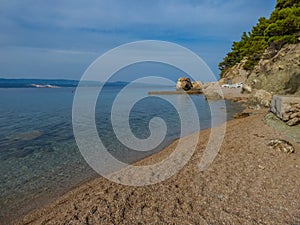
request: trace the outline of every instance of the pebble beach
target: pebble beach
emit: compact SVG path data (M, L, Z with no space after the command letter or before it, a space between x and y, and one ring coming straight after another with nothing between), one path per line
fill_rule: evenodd
M30 213L14 223L20 224L300 224L300 207L299 194L300 182L299 178L300 172L300 144L265 123L264 119L269 109L260 109L262 110L251 111L248 116L228 121L226 127L226 133L220 151L211 165L204 171L200 171L198 167L210 136L211 129L204 130L198 133L199 139L195 152L185 167L169 179L157 184L138 187L121 185L100 177L85 183L62 196L52 203ZM153 164L164 159L172 152L178 141L177 140L165 149L137 163L139 165ZM291 154L284 153L271 148L268 144L271 139L283 139L288 141L293 145L295 152ZM227 98L236 98L232 93L226 94ZM189 137L185 137L184 141L189 141Z

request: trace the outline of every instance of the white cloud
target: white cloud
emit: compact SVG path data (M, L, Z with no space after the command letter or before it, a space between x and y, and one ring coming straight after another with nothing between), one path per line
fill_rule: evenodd
M274 7L275 2L256 0L241 1L237 0L186 0L157 0L153 1L141 0L91 0L87 1L79 0L56 0L48 1L28 0L24 1L16 0L0 0L1 4L0 13L0 46L8 46L38 48L46 48L45 54L53 54L48 49L76 52L96 52L103 53L111 48L127 42L145 39L158 39L186 45L197 52L200 48L203 55L210 55L211 66L217 68L217 64L222 58L225 51L229 50L232 40L237 40L244 31L249 31L260 16L268 16ZM68 57L78 63L76 54L68 54ZM55 52L56 55L64 55L64 52ZM51 61L51 68L57 62ZM212 56L212 51L216 60L212 60ZM0 76L4 72L0 70ZM33 50L35 55L37 50ZM14 54L18 54L15 50Z

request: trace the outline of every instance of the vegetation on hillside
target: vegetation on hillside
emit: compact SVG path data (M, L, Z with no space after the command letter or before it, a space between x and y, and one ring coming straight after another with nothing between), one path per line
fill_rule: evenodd
M296 43L300 34L300 0L277 0L276 6L269 19L261 17L258 22L249 33L244 32L239 42L233 42L232 51L227 54L223 61L219 64L219 68L221 71L221 77L230 68L238 63L245 57L247 60L243 68L247 70L252 70L254 67L262 57L265 50L269 47L278 50L284 45L288 43Z

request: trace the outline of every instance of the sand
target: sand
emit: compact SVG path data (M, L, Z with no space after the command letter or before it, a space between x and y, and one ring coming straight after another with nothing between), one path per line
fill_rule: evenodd
M264 123L263 119L268 110L261 110L253 112L249 117L232 120L228 122L225 137L219 153L207 170L201 172L198 167L207 143L211 129L203 130L198 134L200 139L195 152L185 167L169 179L154 185L138 187L126 186L112 182L102 177L97 178L80 186L64 195L52 203L27 215L15 224L300 224L300 145ZM289 154L276 151L267 145L269 139L278 138L290 141L296 149L295 153ZM155 163L168 156L172 152L177 140L174 143L162 151L138 163L140 165Z

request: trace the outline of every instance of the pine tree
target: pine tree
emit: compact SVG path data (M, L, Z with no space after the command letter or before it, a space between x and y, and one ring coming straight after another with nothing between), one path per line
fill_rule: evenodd
M270 46L275 46L279 49L288 43L296 43L300 35L300 5L299 0L277 0L276 6L269 19L262 17L259 19L257 23L248 34L244 31L239 42L233 42L231 51L226 56L223 61L219 63L219 68L221 71L221 76L230 68L238 63L245 57L247 60L243 68L247 70L252 70L253 68L261 58L266 48Z

